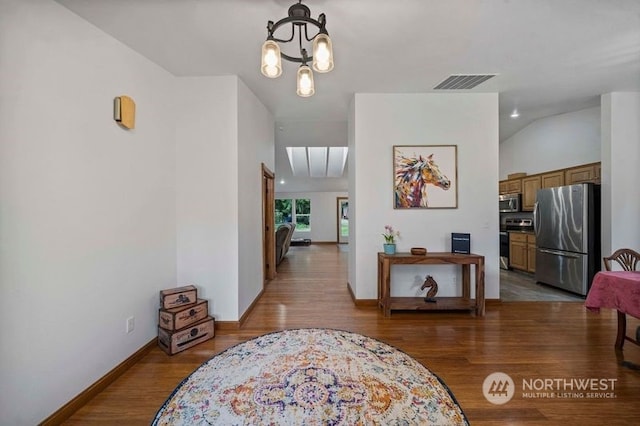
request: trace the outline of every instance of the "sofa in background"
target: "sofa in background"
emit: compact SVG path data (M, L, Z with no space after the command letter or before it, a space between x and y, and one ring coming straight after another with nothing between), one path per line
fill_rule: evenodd
M295 229L295 224L291 223L285 223L280 225L276 231L275 246L276 244L276 265L280 264L286 255L289 249L291 242L292 237Z

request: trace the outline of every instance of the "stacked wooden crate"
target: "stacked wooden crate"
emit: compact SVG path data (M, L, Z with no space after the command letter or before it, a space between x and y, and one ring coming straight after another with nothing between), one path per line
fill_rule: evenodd
M197 287L189 285L160 291L160 304L158 326L158 344L167 354L172 355L208 340L214 337L214 320L208 313L208 301L197 297Z

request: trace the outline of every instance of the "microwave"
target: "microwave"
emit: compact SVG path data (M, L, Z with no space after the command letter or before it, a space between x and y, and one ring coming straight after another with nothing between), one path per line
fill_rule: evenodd
M517 193L518 194L505 194L499 195L499 212L503 213L504 212L521 212L521 194Z

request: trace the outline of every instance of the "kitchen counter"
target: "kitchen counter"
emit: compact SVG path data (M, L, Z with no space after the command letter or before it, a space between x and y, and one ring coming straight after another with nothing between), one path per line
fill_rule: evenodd
M500 227L499 231L502 232L517 233L530 234L534 234L534 232L532 229L530 230L506 229L508 228L504 225L500 225Z

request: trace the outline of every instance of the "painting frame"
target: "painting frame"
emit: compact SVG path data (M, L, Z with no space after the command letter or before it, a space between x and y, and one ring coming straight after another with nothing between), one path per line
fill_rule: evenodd
M457 145L393 145L393 201L394 209L458 209Z

